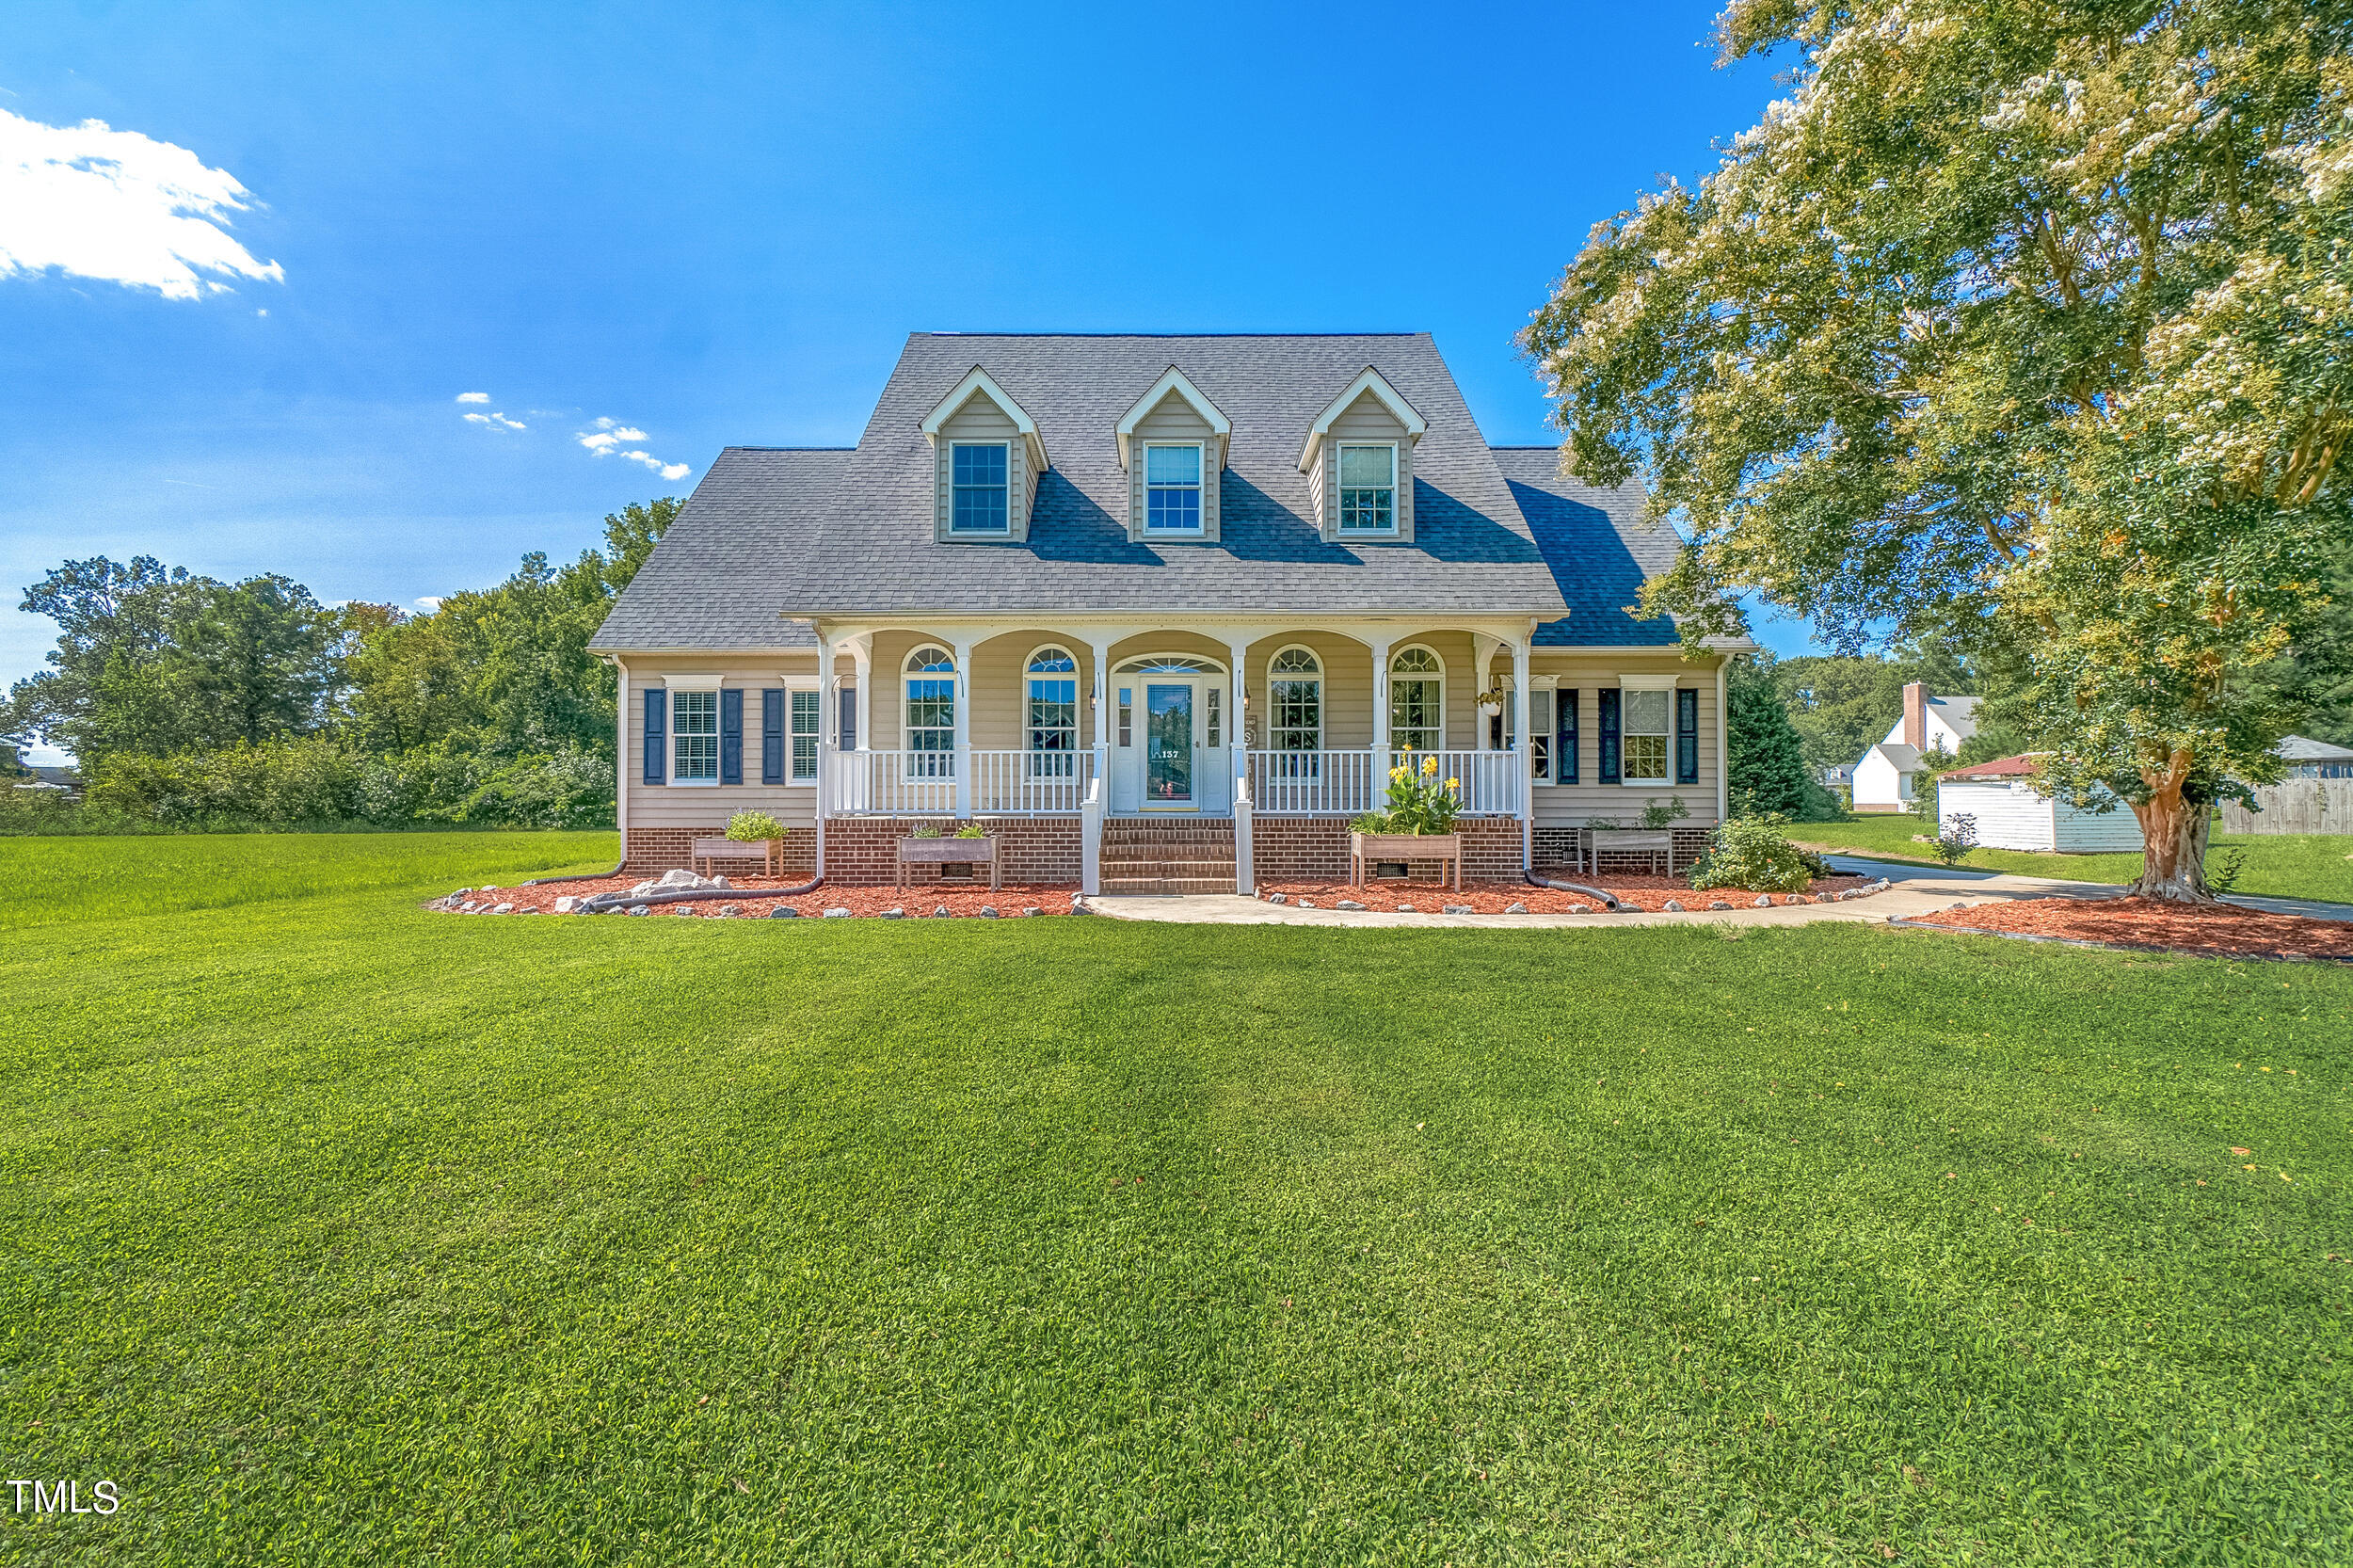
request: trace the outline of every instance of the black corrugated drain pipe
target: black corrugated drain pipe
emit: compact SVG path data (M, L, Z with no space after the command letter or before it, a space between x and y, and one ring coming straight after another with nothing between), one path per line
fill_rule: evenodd
M1524 881L1545 888L1583 894L1598 900L1609 909L1613 911L1620 908L1619 899L1606 890L1582 885L1539 877L1531 872L1523 871Z
M805 884L792 888L745 889L732 888L695 888L635 896L626 893L594 894L573 911L601 914L617 909L707 901L768 901L803 896L820 888L827 879L820 876Z

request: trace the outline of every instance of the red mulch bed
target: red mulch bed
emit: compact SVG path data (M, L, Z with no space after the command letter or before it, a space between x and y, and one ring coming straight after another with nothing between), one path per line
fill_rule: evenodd
M1589 895L1565 892L1520 883L1465 881L1461 890L1431 881L1379 881L1356 888L1344 882L1260 880L1257 888L1261 899L1279 892L1295 904L1304 901L1327 910L1345 899L1364 904L1369 911L1392 912L1409 904L1416 912L1435 913L1449 905L1468 906L1478 913L1501 913L1516 903L1531 913L1565 913L1579 904L1597 913L1604 907ZM1610 891L1626 911L1657 911L1672 898L1689 911L1705 911L1712 901L1722 900L1737 908L1753 908L1757 892L1733 889L1694 891L1686 880L1654 875L1611 873L1596 877L1556 875ZM1808 888L1808 899L1864 887L1869 879L1858 876L1839 876L1817 880ZM1790 902L1792 895L1773 894L1776 905Z
M2141 898L2080 899L2054 897L1990 904L1912 918L1910 923L2211 955L2353 960L2353 922L2329 921L2233 906L2187 906Z
M878 916L892 908L902 909L907 918L927 917L944 905L952 916L977 917L984 905L996 908L1001 917L1017 918L1033 906L1043 915L1067 915L1077 884L1008 884L993 892L984 880L976 885L935 884L900 889L888 887L839 887L828 884L811 893L787 900L757 899L743 901L738 918L765 918L780 903L797 909L803 917L820 918L827 908L847 907L856 916ZM512 902L517 915L529 908L551 913L558 897L584 898L605 892L624 893L650 877L642 873L533 888L476 888L468 899L492 905ZM730 900L721 899L652 905L647 918L719 918ZM760 888L798 886L807 879L729 875L730 890L747 892Z

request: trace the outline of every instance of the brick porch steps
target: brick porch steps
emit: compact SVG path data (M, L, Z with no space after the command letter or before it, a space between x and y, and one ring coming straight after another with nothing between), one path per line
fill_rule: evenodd
M1099 883L1105 894L1231 893L1237 890L1236 859L1232 822L1226 819L1161 820L1117 817L1103 822Z

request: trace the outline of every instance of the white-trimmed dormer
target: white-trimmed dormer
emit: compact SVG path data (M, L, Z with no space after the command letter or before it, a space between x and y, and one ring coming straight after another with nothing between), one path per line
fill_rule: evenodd
M1174 364L1124 413L1115 427L1119 464L1128 472L1128 532L1131 542L1151 539L1206 543L1218 541L1222 519L1219 477L1225 465L1232 422Z
M935 535L940 541L1016 542L1025 541L1038 480L1049 464L1035 421L978 364L926 415L920 427L934 448Z
M1414 526L1412 451L1427 429L1426 421L1377 370L1369 365L1327 406L1310 426L1297 467L1306 475L1320 536L1329 542L1411 543Z

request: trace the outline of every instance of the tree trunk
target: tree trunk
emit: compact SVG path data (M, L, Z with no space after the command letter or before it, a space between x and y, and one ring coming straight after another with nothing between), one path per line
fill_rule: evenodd
M2187 802L2184 796L2184 784L2188 771L2186 755L2178 752L2163 773L2144 772L2143 778L2152 791L2149 800L2132 806L2144 832L2144 866L2140 875L2128 890L2129 895L2187 904L2219 904L2203 878L2203 862L2209 835L2211 811L2205 805Z

